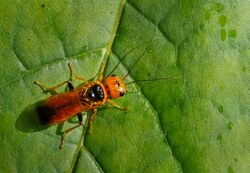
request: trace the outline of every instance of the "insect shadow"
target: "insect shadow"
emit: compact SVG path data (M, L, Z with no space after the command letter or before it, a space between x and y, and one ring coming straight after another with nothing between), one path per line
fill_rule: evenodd
M50 127L49 125L45 125L41 124L40 120L36 111L36 105L38 104L31 104L24 109L19 116L16 121L15 126L18 130L25 132L32 132L41 131Z

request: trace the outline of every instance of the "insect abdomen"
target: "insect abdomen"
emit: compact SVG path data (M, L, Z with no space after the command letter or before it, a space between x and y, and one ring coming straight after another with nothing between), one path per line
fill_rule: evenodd
M66 121L66 120L70 118L76 114L82 111L84 111L83 106L72 93L63 93L65 94L61 94L53 96L41 102L36 106L36 110L40 120L42 124L55 124Z
M49 122L56 113L56 109L54 109L45 105L41 103L40 103L36 106L36 110L39 118L42 124L49 124Z

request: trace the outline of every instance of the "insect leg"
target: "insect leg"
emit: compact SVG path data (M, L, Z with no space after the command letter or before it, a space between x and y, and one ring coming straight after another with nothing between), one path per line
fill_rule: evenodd
M77 114L78 120L80 122L84 121L83 120L83 115L80 113Z
M68 129L64 131L61 137L61 141L59 147L61 150L63 147L65 138L68 133L82 125L82 119L83 121L82 116L82 114L81 113L77 113L78 118L79 122L79 124Z
M113 106L121 110L127 110L127 107L123 108L118 105L118 104L113 101L109 99L106 101L108 102Z
M66 84L67 83L69 82L67 81L65 81L53 87L47 87L41 84L39 83L41 82L35 81L34 80L34 84L38 85L43 91L43 92L47 92L54 91L58 88Z
M92 123L95 116L97 112L97 109L93 109L93 113L90 117L89 124L89 131L91 134L92 128Z
M67 81L67 86L68 84L69 91L73 91L74 89L74 87L71 81Z
M83 78L77 75L74 69L73 68L71 63L68 63L68 67L69 67L71 72L75 79L79 80L84 82L84 83L88 81Z
M68 80L67 83L69 90L69 91L73 91L74 89L75 88L70 80ZM87 87L83 87L82 85L82 88L87 89Z

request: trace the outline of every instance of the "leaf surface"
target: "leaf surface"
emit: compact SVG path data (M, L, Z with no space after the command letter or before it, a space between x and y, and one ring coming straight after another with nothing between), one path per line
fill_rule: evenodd
M250 103L249 84L249 20L248 16L250 5L246 0L225 2L219 2L195 0L183 1L145 0L115 1L16 1L12 2L1 0L0 18L0 139L1 158L0 172L172 172L249 172L250 131L249 107ZM63 151L58 149L61 131L75 125L75 118L63 124L49 127L40 126L35 116L34 106L37 102L49 97L52 93L42 93L39 87L34 85L32 81L37 80L48 86L54 86L70 78L67 62L72 64L78 74L87 79L92 79L97 76L102 63L107 64L103 74L107 75L120 63L113 73L123 77L130 71L127 81L136 81L127 86L128 94L114 101L122 107L128 107L128 111L121 111L113 108L108 104L99 109L93 123L92 133L87 133L87 124L67 135ZM173 79L148 82L138 81L163 78L168 77ZM66 91L67 87L61 87L58 92ZM74 80L74 86L81 83ZM86 114L84 118L88 121Z

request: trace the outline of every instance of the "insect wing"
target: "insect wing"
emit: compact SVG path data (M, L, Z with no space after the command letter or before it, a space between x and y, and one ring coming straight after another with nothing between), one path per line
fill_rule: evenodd
M36 110L42 124L55 124L66 121L68 119L73 116L77 113L83 111L83 106L79 99L78 92L67 92L63 93L60 93L53 96L43 101L39 102L37 106L36 105Z

